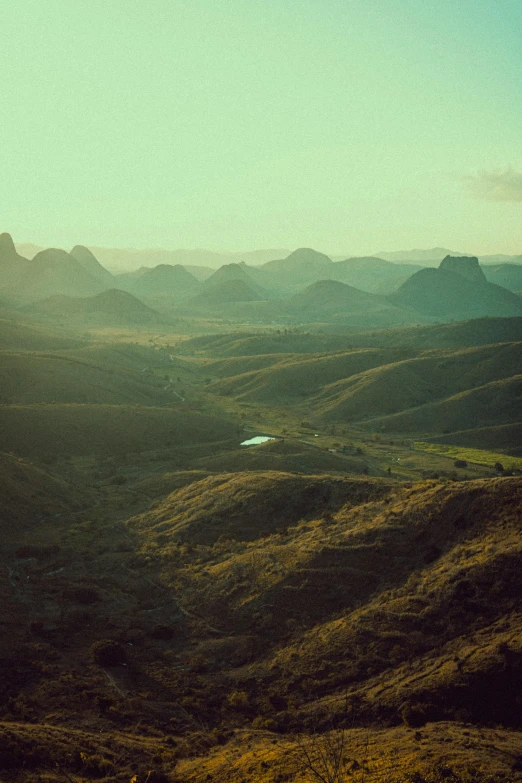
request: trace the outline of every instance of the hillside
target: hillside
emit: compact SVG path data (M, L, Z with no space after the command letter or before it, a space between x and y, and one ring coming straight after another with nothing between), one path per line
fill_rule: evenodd
M106 269L99 262L91 251L86 247L81 245L77 245L70 251L70 255L78 261L84 269L85 269L92 275L104 283L105 287L110 288L116 287L114 276Z
M27 306L26 311L33 315L59 321L65 321L90 326L136 326L161 323L164 317L129 293L118 289L112 289L90 297L53 296Z
M522 264L516 264L511 263L507 264L487 265L482 266L486 279L490 282L504 287L515 292L522 290Z
M17 252L12 238L10 234L3 232L0 236L0 292L10 291L18 288L26 272L30 267L30 261Z
M248 370L240 374L215 382L209 386L209 390L220 395L230 395L245 400L275 404L306 399L311 395L316 394L326 385L347 377L361 373L383 365L409 358L410 352L406 350L386 351L367 349L336 354L314 355L310 357L293 356L281 358L276 356L272 365L259 370ZM226 365L217 365L217 372L227 372ZM251 366L248 359L245 367Z
M65 403L116 404L166 405L176 401L169 382L149 372L116 366L109 354L103 363L87 357L89 352L72 352L58 354L42 353L19 353L0 351L0 374L3 379L0 397L0 404Z
M25 271L23 276L13 288L12 291L26 300L34 301L56 295L87 297L98 293L107 287L106 283L86 269L78 260L68 253L59 249L51 248L40 252L34 257Z
M472 429L473 430L457 431L450 434L429 438L432 443L450 444L474 448L485 449L496 452L500 451L513 456L522 456L522 423L518 421L516 423Z
M440 764L460 781L479 765L484 775L520 781L520 693L522 649L520 514L522 479L499 478L461 483L431 481L402 485L386 480L277 472L221 474L180 474L177 487L136 513L120 506L120 523L106 525L110 502L125 502L125 491L115 486L89 514L72 510L68 524L50 515L31 531L10 528L2 555L3 572L13 575L0 583L5 609L1 656L7 676L2 683L3 709L0 715L4 766L21 772L23 782L58 769L73 777L83 768L125 779L154 772L195 783L253 780L306 780L303 750L306 742L346 741L349 770L357 759L366 766L368 780L379 781L392 764L394 779L404 780L415 770L423 782ZM92 644L112 639L114 659L104 662L89 654Z
M312 283L330 278L333 262L329 257L310 248L299 248L285 258L266 262L261 268L268 276L273 287L282 289L286 291L296 291Z
M223 290L225 285L230 284L234 290L248 289L253 291L256 299L267 299L267 292L263 286L264 279L262 274L259 269L249 267L245 264L231 263L232 264L223 265L204 281L203 287L206 293L215 287L219 290Z
M517 295L500 286L488 282L479 266L477 258L454 258L447 256L436 269L421 269L404 282L397 291L389 296L389 300L399 306L408 307L422 315L444 319L456 318L460 320L488 316L522 316L522 301Z
M393 292L409 277L415 272L421 269L420 265L395 263L374 257L353 257L333 263L331 278L345 283L367 292L379 294L388 294Z
M162 264L153 268L144 270L142 274L132 283L131 289L136 296L168 298L177 301L194 295L200 290L200 283L192 274L179 264L174 266L166 264Z
M385 432L450 432L519 422L522 403L522 375L514 375L504 380L495 381L425 404L413 409L387 416L376 416L372 421L371 426Z
M183 303L180 310L189 312L192 308L196 309L207 308L211 309L226 307L229 303L244 302L253 302L258 301L264 298L253 283L247 282L237 279L219 282L211 285L205 290Z
M130 452L135 453L231 440L238 441L238 427L226 419L193 412L179 402L172 407L166 408L135 405L50 404L0 405L0 440L5 450L27 458L46 459L84 455L112 455L121 458Z
M79 347L85 344L85 340L72 333L70 329L66 330L40 324L28 323L22 320L17 320L2 318L0 322L0 350L53 350Z

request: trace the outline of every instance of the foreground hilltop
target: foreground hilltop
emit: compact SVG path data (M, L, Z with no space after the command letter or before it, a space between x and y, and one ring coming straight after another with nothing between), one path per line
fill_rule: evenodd
M23 525L6 529L2 565L12 578L1 582L6 630L0 647L3 668L2 763L15 768L21 757L31 766L19 779L59 769L74 779L86 762L98 777L101 769L116 777L162 773L166 780L219 781L305 779L306 756L299 750L306 737L329 736L347 743L347 764L366 763L369 779L377 780L383 752L393 760L394 776L427 771L442 763L463 775L471 764L482 767L483 774L518 780L522 648L520 518L522 483L518 477L461 483L431 481L399 486L391 480L264 471L230 474L176 473L157 486L153 505L134 493L148 493L142 479L138 484L128 469L126 487L102 485L111 504L119 503L119 521L107 526L103 507L92 510L92 499L52 475L46 487L47 516L36 525L18 509ZM15 462L9 492L16 494L26 481L42 481L20 462ZM62 497L58 518L53 513L53 493Z

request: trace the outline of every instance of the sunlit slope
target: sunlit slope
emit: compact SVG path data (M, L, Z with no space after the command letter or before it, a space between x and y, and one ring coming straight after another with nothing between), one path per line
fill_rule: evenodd
M173 493L154 509L130 521L131 527L144 531L147 536L161 534L164 542L172 540L184 540L205 544L212 544L221 536L241 541L251 541L295 524L305 518L312 519L318 514L337 510L348 502L357 504L388 492L389 488L386 483L376 484L370 480L327 476L308 476L276 471L261 472L240 472L232 475L220 474L196 482Z
M428 351L416 356L412 349L368 349L336 354L290 357L274 357L274 365L218 380L208 387L214 392L241 400L272 405L294 403L305 413L311 412L329 422L363 422L370 420L390 432L396 423L398 431L420 431L439 432L514 422L520 418L519 381L516 376L522 372L522 343L505 343L455 351ZM242 359L215 362L216 371L223 374L240 368ZM244 365L247 369L255 362L266 364L266 357L247 358ZM396 417L385 422L382 418L391 414Z
M498 479L461 484L429 482L412 487L392 488L388 482L331 481L328 477L303 477L270 473L211 477L171 494L159 507L129 522L148 544L155 541L165 553L175 544L190 540L204 547L228 539L232 542L205 553L205 563L179 567L177 579L186 579L186 608L193 606L228 635L248 630L261 638L249 667L250 676L256 672L259 691L291 695L303 704L337 693L360 698L359 715L399 723L404 702L428 702L431 719L453 718L462 710L468 720L491 720L508 725L519 725L518 694L508 685L522 676L522 621L518 599L521 583L520 511L522 500L521 479ZM498 643L506 641L518 668L505 669ZM262 607L267 607L261 627L252 622ZM332 701L324 706L326 711L344 708ZM170 566L165 560L165 580L169 580ZM290 714L278 719L292 721Z
M391 415L373 418L371 426L386 432L416 432L439 433L494 426L519 422L522 408L522 375L516 375L510 378L492 382L418 407L414 409Z
M0 405L0 440L5 450L32 457L52 457L78 455L123 455L127 453L221 441L237 437L237 427L225 419L195 413L181 407L159 408L124 405L37 404L33 405Z
M232 396L251 401L271 403L276 403L291 399L298 400L319 392L324 385L387 364L405 359L412 354L408 349L389 350L369 349L335 354L315 355L311 357L293 356L280 360L276 355L273 365L260 370L254 370L216 382L209 387L214 393ZM223 371L223 365L219 365L217 369ZM251 363L247 360L246 367Z

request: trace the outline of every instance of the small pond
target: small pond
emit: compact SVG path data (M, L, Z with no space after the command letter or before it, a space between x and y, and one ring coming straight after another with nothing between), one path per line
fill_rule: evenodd
M268 441L275 440L275 438L267 436L257 436L252 438L241 443L240 445L243 446L257 445Z

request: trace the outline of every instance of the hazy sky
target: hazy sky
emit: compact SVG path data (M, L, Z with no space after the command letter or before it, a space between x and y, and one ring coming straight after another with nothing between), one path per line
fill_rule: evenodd
M0 5L0 93L0 230L10 231L16 240L69 247L76 243L116 246L204 247L217 250L310 246L329 252L362 252L442 245L461 251L522 253L522 0L250 0L18 0Z

